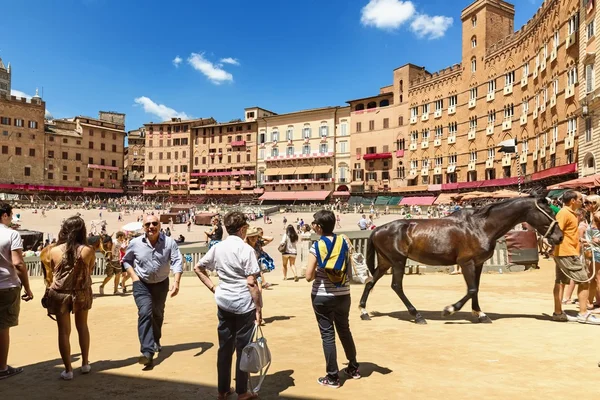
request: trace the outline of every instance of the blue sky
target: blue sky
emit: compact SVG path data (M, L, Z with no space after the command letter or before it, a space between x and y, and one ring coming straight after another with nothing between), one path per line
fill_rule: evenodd
M17 0L4 2L0 46L0 58L12 64L13 78L12 89L32 95L37 87L42 88L48 110L57 118L79 115L97 116L98 110L111 110L126 113L127 130L135 129L144 123L162 120L169 116L212 117L223 122L242 117L244 107L259 106L280 113L331 105L342 105L348 100L377 94L379 88L391 83L393 69L408 62L424 66L432 72L460 61L461 11L471 0L324 0L194 1L172 0L167 2L152 0ZM515 27L520 28L535 12L542 0L517 0Z

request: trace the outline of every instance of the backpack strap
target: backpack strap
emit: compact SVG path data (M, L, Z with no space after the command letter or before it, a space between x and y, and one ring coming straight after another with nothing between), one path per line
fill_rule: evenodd
M324 268L328 261L330 257L334 247L337 239L337 235L333 234L333 241L331 241L325 236L321 236L321 239L325 245L327 250L326 258L322 259L319 248L319 242L315 242L315 247L318 264L320 268Z

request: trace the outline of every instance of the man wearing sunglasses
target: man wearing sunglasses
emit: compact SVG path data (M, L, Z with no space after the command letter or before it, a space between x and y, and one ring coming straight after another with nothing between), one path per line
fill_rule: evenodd
M146 215L143 222L146 235L135 238L131 241L122 260L124 268L131 278L133 283L133 294L138 310L138 333L141 346L141 355L138 362L151 369L153 363L154 354L161 351L160 339L162 326L164 318L164 311L167 295L170 290L170 298L178 294L181 275L183 270L181 254L175 240L160 233L161 226L158 216ZM171 269L175 275L173 284L169 290L169 274Z

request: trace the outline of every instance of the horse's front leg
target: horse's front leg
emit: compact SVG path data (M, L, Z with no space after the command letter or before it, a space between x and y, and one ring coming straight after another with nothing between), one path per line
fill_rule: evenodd
M473 315L477 317L477 322L482 323L492 323L492 321L481 309L479 303L478 294L480 285L480 281L482 272L483 264L475 266L476 291L473 295L472 300L472 311Z
M467 285L467 291L466 295L457 302L452 305L446 306L442 312L442 316L446 317L452 315L458 311L460 311L466 302L474 296L477 292L478 288L477 289L475 266L473 260L468 260L470 261L458 264L461 266L464 278Z
M359 304L359 308L361 312L361 320L369 320L371 319L367 310L366 305L370 292L380 278L384 275L388 268L386 267L380 262L373 275L373 280L366 284L362 295Z

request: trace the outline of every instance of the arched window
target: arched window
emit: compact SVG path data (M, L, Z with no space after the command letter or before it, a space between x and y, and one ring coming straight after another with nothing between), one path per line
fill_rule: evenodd
M369 102L367 105L367 109L377 108L375 107L377 107L377 103L373 101L374 102Z
M385 99L383 100L381 100L379 106L381 107L385 107L389 106L389 100Z
M355 111L359 111L364 110L364 104L362 103L358 104L355 107Z
M477 46L477 40L476 36L474 36L471 38L471 42L472 48L476 48Z
M471 60L471 69L472 73L476 72L476 59L474 56Z
M473 28L477 26L477 18L478 17L474 16L472 18L472 26Z

